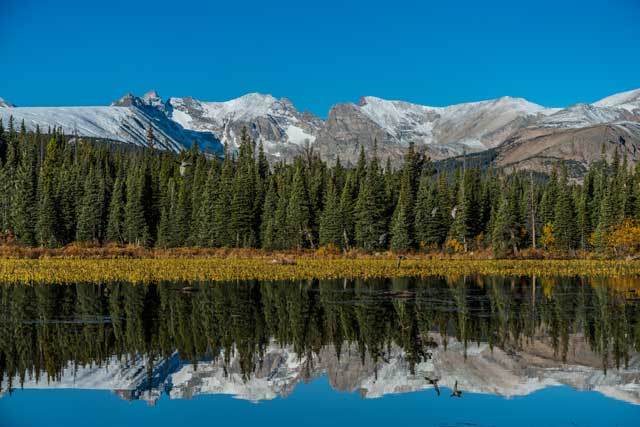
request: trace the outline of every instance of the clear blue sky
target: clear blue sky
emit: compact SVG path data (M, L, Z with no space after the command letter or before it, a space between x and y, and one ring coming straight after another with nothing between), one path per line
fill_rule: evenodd
M106 105L128 91L141 94L154 87L163 97L191 95L202 100L225 100L255 91L290 98L299 109L308 109L324 117L332 103L357 100L363 94L410 101L435 106L512 95L550 106L563 106L579 102L591 102L610 94L640 87L640 0L468 1L310 1L194 1L190 0L154 1L0 0L0 96L18 105Z

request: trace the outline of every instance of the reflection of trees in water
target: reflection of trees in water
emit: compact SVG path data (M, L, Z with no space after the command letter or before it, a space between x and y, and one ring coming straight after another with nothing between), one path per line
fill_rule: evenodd
M453 337L464 344L465 354L469 345L485 342L511 353L540 339L549 340L557 359L567 360L572 334L583 334L590 348L601 357L604 371L611 364L618 368L628 363L631 353L640 349L640 307L625 300L627 286L601 279L537 279L517 277L462 277L455 278L306 281L297 282L196 284L189 292L183 292L183 283L136 285L122 283L68 286L0 286L0 376L6 383L17 377L22 384L27 375L56 381L70 361L77 366L93 363L101 364L114 355L124 357L139 354L151 356L147 368L151 372L154 363L168 357L177 349L181 358L197 363L199 359L220 358L228 365L235 354L246 379L262 365L266 346L272 340L293 348L308 371L314 358L325 345L333 344L339 357L343 348L358 348L363 362L368 355L376 364L386 362L392 343L403 348L413 374L416 364L429 359L433 348L438 345L431 337L439 333L446 348L447 337Z

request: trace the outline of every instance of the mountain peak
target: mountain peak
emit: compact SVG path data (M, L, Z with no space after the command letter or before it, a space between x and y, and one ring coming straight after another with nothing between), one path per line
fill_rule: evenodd
M0 108L12 108L16 107L15 105L7 101L6 101L2 98L0 98Z
M143 95L141 99L146 100L144 101L150 100L148 101L157 100L161 100L161 99L157 91L155 90L151 90L149 91Z
M640 88L633 90L623 92L609 96L598 101L593 104L598 107L618 107L622 106L626 104L639 104L638 106L640 107Z
M164 102L156 90L151 90L143 95L141 99L144 104L164 110L165 107Z
M136 97L132 93L128 92L122 97L116 101L111 103L110 106L114 106L127 107L132 106Z

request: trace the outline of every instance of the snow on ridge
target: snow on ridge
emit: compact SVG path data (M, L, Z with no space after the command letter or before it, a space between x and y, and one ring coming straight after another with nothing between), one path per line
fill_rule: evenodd
M522 98L504 97L491 100L457 104L444 107L433 107L401 101L390 101L366 95L358 103L356 107L390 135L401 142L411 140L423 144L439 143L445 145L449 143L456 143L474 149L488 148L482 139L503 128L518 119L536 118L540 115L545 116L554 113L556 109L547 108L530 102Z
M190 97L184 98L170 98L169 102L175 109L179 109L187 104L187 100L200 108L205 117L221 124L225 121L231 120L246 121L276 113L283 113L290 104L277 99L269 94L250 93L243 96L226 101L216 102L201 101Z
M560 127L579 128L599 124L610 123L618 121L624 118L620 111L612 108L597 106L593 104L580 103L559 111L543 119L540 124L546 127Z
M640 104L640 88L632 90L615 94L604 98L592 104L598 107L617 107L629 104Z
M12 108L16 107L15 105L7 101L0 97L0 108Z
M129 119L132 115L129 108L123 107L18 107L0 111L0 117L7 122L11 116L17 124L24 120L27 129L33 130L38 126L44 131L49 127L58 126L67 134L72 134L76 131L83 136L101 138L119 141L124 140L125 135L120 128L121 123Z

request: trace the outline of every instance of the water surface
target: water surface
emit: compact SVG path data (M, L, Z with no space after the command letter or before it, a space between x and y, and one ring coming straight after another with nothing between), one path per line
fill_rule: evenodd
M174 425L178 423L209 425L231 422L237 425L274 424L289 420L317 425L416 423L423 425L464 425L501 426L524 425L640 425L640 308L632 279L497 277L478 276L457 278L350 280L286 282L185 283L76 285L0 286L0 425L19 426L54 425Z

